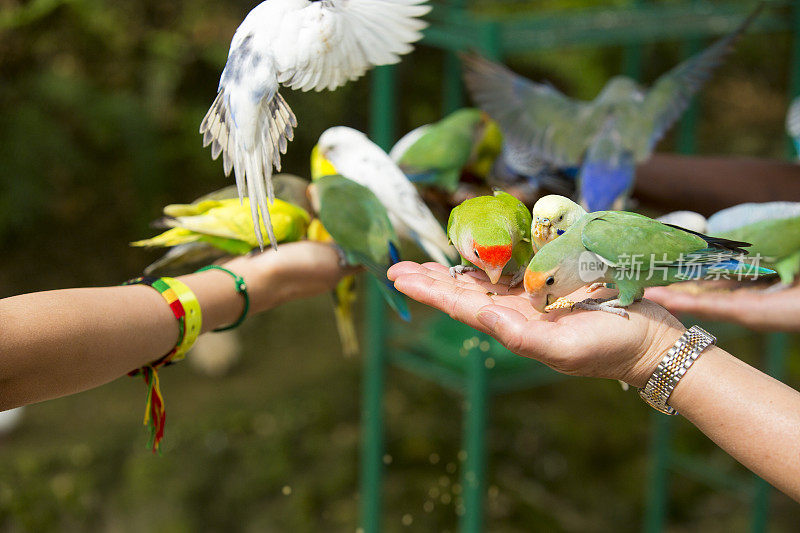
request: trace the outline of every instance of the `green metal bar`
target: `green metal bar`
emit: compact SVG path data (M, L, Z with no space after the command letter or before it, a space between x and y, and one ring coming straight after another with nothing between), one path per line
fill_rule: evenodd
M382 399L385 378L386 308L376 280L369 279L366 301L367 309L366 339L364 355L362 402L362 450L360 480L360 523L364 533L377 533L380 529L383 458L383 426ZM370 129L375 142L387 149L392 144L395 121L395 107L396 96L394 67L378 67L373 73L373 85L371 95Z
M754 533L758 533L766 531L769 519L771 487L768 483L759 477L755 476L755 478L750 531ZM789 339L787 333L773 333L766 336L766 359L765 372L777 379L782 379L785 372L785 364Z
M484 500L487 457L486 440L489 394L489 378L485 354L479 350L473 350L468 355L469 360L464 423L464 449L467 455L462 466L462 483L464 498L464 508L459 527L461 533L479 533L483 530L484 516ZM490 59L501 60L502 53L500 25L493 23L487 23L481 28L480 40L484 54ZM489 340L488 336L481 334L483 340Z
M668 40L690 40L721 36L735 29L753 7L745 3L701 2L691 5L677 3L651 3L634 10L623 8L587 8L567 14L555 12L528 14L516 14L512 17L493 17L504 26L503 48L507 52L523 52L535 50L582 46L613 46L652 43ZM774 10L768 10L754 24L751 33L761 33L791 30L791 23Z
M374 141L385 150L389 150L394 140L394 134L396 126L396 103L397 99L396 80L396 70L394 66L382 66L374 69L372 75L372 84L370 118L370 132Z
M669 483L668 468L670 462L672 423L669 416L652 411L651 418L652 422L650 451L651 461L650 475L643 530L647 533L658 533L664 530L667 515Z
M486 57L499 62L503 57L504 51L502 40L502 25L495 21L485 21L480 28L480 40L483 52Z
M463 85L461 81L461 66L460 61L455 52L447 51L444 57L443 74L442 99L443 103L442 108L442 115L446 115L463 106L465 98Z
M642 43L637 43L626 46L623 51L623 71L625 75L638 81L641 81L642 75ZM642 5L644 0L632 0L629 8L633 10L637 9Z
M679 125L677 144L677 152L684 154L692 154L696 152L697 148L697 127L699 111L699 103L696 95L691 104L685 113ZM699 52L702 47L702 43L698 40L692 40L683 44L683 57L687 58Z
M488 370L485 365L485 356L481 351L472 349L469 354L467 388L465 396L464 431L464 449L466 457L462 466L461 484L463 489L464 508L459 527L461 533L479 533L483 530L484 514L484 501L487 455L486 448L486 436L489 398L488 389Z

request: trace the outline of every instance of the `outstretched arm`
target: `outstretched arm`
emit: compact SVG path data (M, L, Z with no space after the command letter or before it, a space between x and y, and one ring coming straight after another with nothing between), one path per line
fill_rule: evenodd
M66 289L20 295L0 300L0 410L70 394L103 384L157 359L173 349L178 336L177 322L162 296L150 287L139 285L113 287ZM235 258L224 265L245 279L251 301L250 313L269 309L289 300L311 296L331 289L345 272L339 265L338 255L331 246L312 242L282 244L278 251L271 250L255 256ZM233 281L229 275L217 269L179 277L196 295L202 311L202 328L204 332L234 322L243 310L243 298L235 291Z
M647 290L646 297L658 303L674 313L690 313L696 316L711 320L731 322L759 331L784 331L793 332L800 331L800 285L787 289L774 292L745 288L727 292L706 292L695 294L667 287L654 287Z
M521 289L509 289L502 285L491 285L482 274L471 274L455 280L448 276L445 267L431 263L423 265L406 262L391 267L389 274L397 289L416 300L444 311L454 318L491 335L513 352L539 360L557 370L568 374L618 379L637 387L643 387L659 362L685 329L672 315L655 303L645 300L630 307L630 319L605 313L558 311L542 315L534 311ZM672 393L669 403L732 456L794 499L800 502L800 393L742 362L720 348L711 347L700 356ZM586 298L582 289L571 300Z

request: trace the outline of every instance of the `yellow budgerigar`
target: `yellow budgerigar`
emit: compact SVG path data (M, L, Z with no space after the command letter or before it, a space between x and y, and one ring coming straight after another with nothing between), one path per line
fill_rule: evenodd
M165 217L158 222L169 229L153 238L132 242L131 246L150 247L168 247L173 248L165 258L148 267L146 273L165 266L173 266L177 257L207 256L210 250L232 255L243 255L258 247L258 240L253 227L248 198L241 203L238 198L220 198L226 190L207 196L191 204L171 204L164 208ZM304 238L311 217L306 210L292 203L276 198L276 202L269 206L275 237L278 243L295 241Z

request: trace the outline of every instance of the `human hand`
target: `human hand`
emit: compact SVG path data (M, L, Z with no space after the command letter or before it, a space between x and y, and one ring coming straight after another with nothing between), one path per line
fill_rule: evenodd
M628 308L629 319L600 311L555 311L545 314L535 312L522 288L509 289L505 284L492 285L483 273L472 273L453 279L443 265L428 263L421 265L409 261L392 266L387 275L397 289L414 299L448 313L452 317L492 336L514 353L536 359L565 374L618 379L637 387L643 387L660 360L685 330L681 323L659 305L645 300ZM597 296L598 292L588 293L584 287L568 297L575 301Z
M759 331L800 331L800 285L786 289L773 292L750 288L745 288L724 292L715 292L691 293L667 287L654 287L646 290L646 297L658 303L674 313L690 313L699 317L711 320L731 322Z
M235 258L224 265L242 276L246 281L253 311L259 312L292 300L314 296L333 289L343 276L357 272L357 268L341 266L339 256L333 245L309 241L301 241L279 245L278 250L270 249L260 253Z

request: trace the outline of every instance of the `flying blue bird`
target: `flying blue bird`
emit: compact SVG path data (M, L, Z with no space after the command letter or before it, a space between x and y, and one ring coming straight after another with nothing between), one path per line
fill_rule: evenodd
M752 14L732 33L722 38L702 52L681 63L657 79L649 90L642 89L633 79L619 76L612 78L594 100L589 102L570 99L549 84L537 83L520 76L503 66L476 55L463 55L465 81L474 101L499 124L510 149L561 167L580 166L578 193L580 203L590 212L623 207L634 180L635 165L648 159L657 143L687 108L694 94L698 92L729 53L736 42L761 9L761 3Z
M280 85L304 91L334 90L348 81L357 79L373 66L397 63L402 55L412 51L411 43L420 39L426 23L418 19L431 9L421 4L426 0L267 0L255 7L244 20L233 37L226 65L222 73L216 98L201 124L204 146L210 145L214 160L222 153L225 175L234 170L240 199L250 197L251 213L258 242L263 247L263 239L258 221L261 212L272 246L276 244L266 202L274 200L271 178L273 168L281 170L280 155L285 153L297 122L294 114L279 92Z

